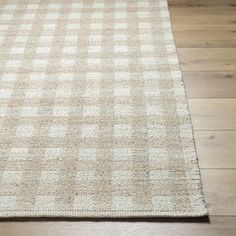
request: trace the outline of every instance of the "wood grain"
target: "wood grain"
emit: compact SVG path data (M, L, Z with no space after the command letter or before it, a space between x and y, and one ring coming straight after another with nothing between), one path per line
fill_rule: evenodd
M190 236L188 235L197 236L234 236L236 231L236 217L216 217L212 216L209 223L205 222L193 222L179 223L157 221L149 222L96 222L67 222L63 221L57 222L7 222L1 223L1 236L50 236L54 235L59 236L92 236L96 235L103 236L122 236L120 235L129 236L165 236L169 235L182 236Z
M236 21L236 19L235 8L231 7L223 7L219 8L209 7L194 8L184 7L174 7L176 8L171 8L171 12L172 18L174 18L175 19L174 24L176 26L181 25L181 27L185 26L185 25L189 26L189 25L193 26L193 27L197 25L200 26L204 26L204 28L208 26L234 26Z
M209 170L201 169L202 179L204 190L204 194L207 204L210 215L236 215L236 190L235 186L236 180L236 169L224 170L226 169L215 169Z
M217 71L236 70L236 48L179 48L178 53L180 60L181 67L182 71Z
M229 6L232 7L236 7L236 5L235 0L197 0L199 1L193 0L168 0L168 3L170 8L175 7L188 7L188 9L192 7L193 7L196 9L200 7L200 8L202 7L206 8L207 7L212 7L216 8L221 7L225 7Z
M194 130L236 130L236 99L232 98L233 99L188 99Z
M199 163L201 168L220 168L224 169L227 168L229 169L236 168L236 131L195 131L194 134L196 142L197 150L199 158Z
M174 26L173 27L173 33L175 38L176 46L179 48L199 48L203 47L216 48L218 47L223 48L228 48L236 47L236 35L235 24L229 25L217 26L219 25L211 25L211 26L192 24L185 25L177 24L176 23L172 21Z
M186 90L188 98L236 98L236 71L220 71L204 72L200 72L196 71L198 72L183 72L183 77Z

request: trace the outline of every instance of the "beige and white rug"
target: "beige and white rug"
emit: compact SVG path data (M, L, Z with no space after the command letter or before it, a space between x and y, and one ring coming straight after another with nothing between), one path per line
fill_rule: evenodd
M207 214L203 197L199 170L189 114L178 60L172 34L167 4L166 0L21 0L2 0L0 8L0 200L0 217L35 217L39 216L68 217L185 217L202 216Z

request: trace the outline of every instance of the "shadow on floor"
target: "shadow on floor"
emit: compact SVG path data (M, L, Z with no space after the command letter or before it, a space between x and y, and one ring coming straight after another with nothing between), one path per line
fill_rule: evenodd
M159 222L168 223L168 222L173 223L210 223L209 217L208 216L204 216L204 217L174 218L163 217L143 218L82 218L74 217L76 218L60 217L30 217L4 218L0 218L0 222L7 222L5 221L12 222L36 222L40 221L46 222L44 221L55 222L65 221L72 222L82 222L86 221L95 222L146 222L155 223Z

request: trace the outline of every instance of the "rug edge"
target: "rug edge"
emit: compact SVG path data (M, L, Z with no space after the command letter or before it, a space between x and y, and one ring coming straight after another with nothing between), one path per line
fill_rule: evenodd
M192 212L162 212L164 213L156 212L93 212L83 211L85 212L77 211L40 211L42 212L34 211L28 211L30 212L21 211L15 212L17 211L11 212L0 212L0 218L18 218L31 217L35 218L46 217L61 218L65 217L72 218L77 218L81 217L86 218L137 218L156 218L160 217L173 218L177 218L181 217L182 218L201 217L208 216L208 213L207 208L203 207L206 208L200 211Z

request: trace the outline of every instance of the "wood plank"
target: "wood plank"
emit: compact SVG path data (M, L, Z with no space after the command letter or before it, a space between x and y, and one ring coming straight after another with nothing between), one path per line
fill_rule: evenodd
M196 8L184 7L172 7L170 9L172 26L174 33L176 43L178 47L236 47L236 32L235 27L236 19L235 8L231 7L217 8L213 7L209 8L205 7Z
M195 137L197 150L199 158L199 163L201 168L236 168L236 131L195 131L194 134Z
M160 222L153 220L153 222L139 222L135 221L131 222L114 222L66 222L65 221L59 222L2 222L0 225L1 235L6 236L67 236L65 235L73 236L77 235L86 236L108 236L112 235L115 236L126 235L131 236L164 235L186 236L190 235L197 236L207 236L211 235L218 236L234 236L236 233L236 217L212 217L209 223L200 222L194 223L180 223Z
M179 48L188 48L211 47L218 47L222 48L227 47L236 47L236 34L235 25L231 26L218 26L213 25L209 26L184 25L179 25L175 23L175 17L173 17L172 20L172 27L176 45Z
M202 169L201 171L203 187L204 195L208 208L210 215L236 215L236 190L235 186L236 180L236 169L227 170L219 169Z
M235 0L222 0L224 1L216 0L197 0L199 1L193 0L168 0L168 3L170 7L177 7L181 6L188 7L192 7L196 8L201 7L223 7L227 6L236 7L236 3Z
M236 98L236 71L213 71L211 72L183 72L183 77L186 90L188 98Z
M188 99L194 130L236 130L236 99L231 98L233 99Z
M189 25L194 26L198 25L199 26L226 26L234 26L236 22L236 16L235 11L236 9L233 7L225 7L217 8L213 7L209 8L205 7L198 8L180 7L171 7L170 10L171 15L174 20L174 24L178 26Z
M178 53L180 60L181 67L182 71L210 71L214 70L215 71L236 70L236 48L179 48Z

